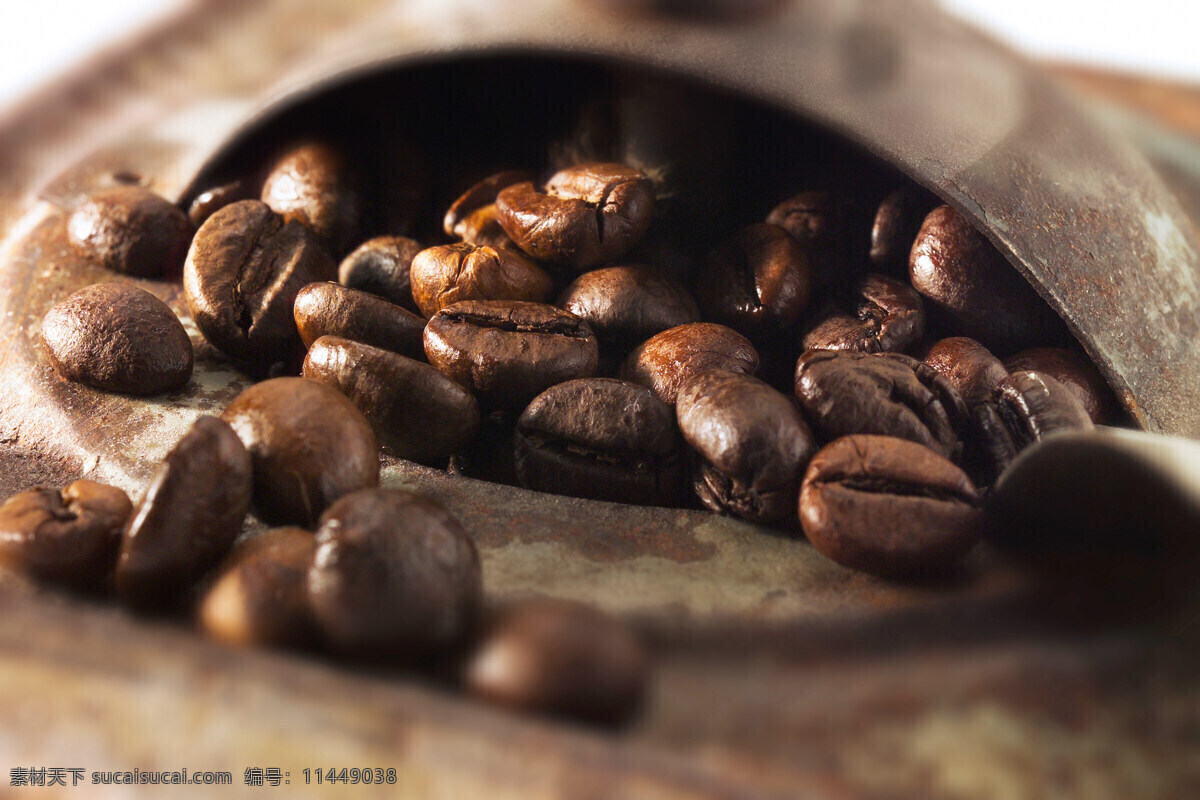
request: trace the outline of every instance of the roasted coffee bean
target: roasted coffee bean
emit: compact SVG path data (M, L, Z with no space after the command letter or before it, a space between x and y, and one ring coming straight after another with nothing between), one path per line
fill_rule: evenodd
M919 192L911 188L894 190L884 198L876 211L870 234L868 258L874 268L892 274L899 275L906 272L909 254L924 217L929 208L924 202Z
M588 163L561 170L547 182L545 192L538 191L529 181L502 189L496 200L497 217L505 232L523 251L540 260L585 270L620 257L644 236L653 217L655 201L653 183L642 171L621 164Z
M121 530L132 510L132 504L124 492L116 488L87 480L77 480L62 490L33 488L9 497L0 507L0 566L20 574L77 588L94 588L110 574L117 556Z
M473 185L452 204L443 219L443 228L446 234L458 237L471 244L480 244L467 238L478 231L478 222L472 224L469 220L479 211L491 208L490 217L495 218L494 204L500 191L512 185L533 181L533 176L524 170L512 170L496 173Z
M1112 424L1120 417L1119 407L1115 397L1096 367L1086 356L1075 351L1053 347L1041 347L1022 351L1005 360L1004 365L1010 372L1033 371L1055 378L1079 399L1094 424Z
M478 431L480 420L479 405L469 392L433 367L375 347L333 336L325 336L313 343L304 362L303 376L330 386L348 397L372 425L378 439L385 449L396 456L428 464L439 464L460 450Z
M202 416L168 453L151 480L126 524L115 574L117 592L126 603L145 610L172 609L188 598L188 593L199 578L223 558L239 534L251 500L252 476L250 455L230 426L216 417Z
M578 276L559 297L557 305L576 315L589 324L605 349L626 350L667 329L700 321L699 311L694 301L681 284L646 267L638 265L624 265L595 270Z
M341 256L355 240L362 207L362 200L346 159L331 145L320 142L306 142L289 150L273 166L264 181L260 199L287 222L298 221L319 235L332 253Z
M495 204L491 204L476 210L456 226L456 231L464 243L482 247L486 246L501 250L521 251L504 230L500 224Z
M197 617L201 629L215 638L231 644L288 647L303 646L315 640L316 631L308 597L307 576L313 560L315 542L313 533L301 528L287 527L269 530L238 545L222 565L218 576L201 600Z
M447 471L453 474L510 486L519 486L514 459L514 441L516 433L516 421L511 413L494 411L481 417L478 434L459 451L452 456L448 462Z
M960 433L967 425L967 413L963 401L947 380L926 364L906 355L894 353L868 354L851 351L829 351L809 350L801 356L796 366L795 391L806 417L824 442L854 434L876 434L906 439L923 445L948 458L957 458L962 448Z
M988 399L999 382L1006 378L1009 373L1004 364L980 343L967 337L952 337L936 341L926 353L924 361L950 382L968 406L972 407Z
M297 294L293 311L298 332L306 347L311 347L318 338L328 335L341 337L412 357L423 358L423 336L425 320L410 311L376 296L329 282L309 284Z
M1005 354L1015 350L1061 339L1064 334L1063 324L1029 284L970 222L950 206L941 206L927 215L910 254L909 271L912 285L928 302L927 311L938 321L943 333L974 338L995 353Z
M622 379L646 386L664 403L673 406L681 386L694 375L710 369L725 369L750 375L759 367L759 357L750 341L735 331L722 325L701 322L679 326L659 333L633 350L623 364L620 373Z
M543 303L554 289L551 277L537 265L516 250L458 243L430 248L419 253L412 261L411 276L413 298L422 314L428 317L445 307L464 300L520 300Z
M679 436L672 410L656 398L647 387L604 377L568 381L549 388L534 399L518 419L515 453L516 471L522 487L558 494L639 505L673 505L681 493L683 472Z
M370 293L415 312L417 308L412 296L410 281L411 260L424 248L414 239L398 236L381 236L367 240L343 259L338 269L338 281L346 287Z
M425 330L425 350L430 363L457 382L471 390L483 402L507 409L520 409L543 390L563 381L594 375L598 364L598 344L589 326L574 315L547 305L516 301L472 301L460 302L441 310L431 318Z
M539 713L611 725L627 723L639 709L648 684L649 660L633 631L597 609L575 602L539 597L517 603L502 611L468 662L465 678L466 689L476 697L517 711Z
M253 190L251 183L246 180L236 180L208 189L196 196L189 206L188 219L195 228L199 228L212 214L230 204L244 200L256 198L257 192Z
M356 406L340 392L315 381L290 376L263 381L243 391L227 408L222 416L233 428L251 455L254 478L253 504L259 517L275 524L312 525L330 504L345 494L377 485L379 476L378 447L370 426Z
M907 285L879 274L870 274L861 280L856 288L857 308L854 315L836 314L825 319L804 336L802 343L803 349L852 350L871 353L884 352L903 352L915 345L924 336L925 322L924 309L919 295Z
M820 249L832 246L841 234L840 215L833 197L828 192L812 190L799 193L779 203L766 218L765 222L782 227L797 241L806 247Z
M177 390L188 383L193 370L193 348L183 325L168 306L152 294L129 284L106 283L85 287L52 307L42 320L41 337L52 365L62 377L105 390L137 395L151 395Z
M476 619L482 593L480 565L475 547L457 520L435 501L412 492L393 490L365 490L345 496L324 512L316 536L316 551L308 576L309 595L316 620L326 642L336 649L364 656L415 658L460 641Z
M970 480L957 466L926 448L908 441L884 436L855 435L837 439L814 456L805 475L799 501L799 513L804 532L811 544L822 554L844 566L884 576L902 575L943 569L963 557L979 540L983 527L977 492Z
M803 248L780 226L762 223L745 227L729 242L710 254L696 281L696 298L706 318L729 326L755 339L770 337L788 329L798 320L809 300L811 285L809 260Z
M726 370L711 370L697 374L681 387L676 405L679 426L685 440L702 457L694 479L694 489L706 508L719 513L730 513L748 520L769 523L794 519L801 475L817 448L815 440L794 402L759 379Z
M213 346L257 372L264 372L274 363L285 359L301 345L292 312L297 293L307 284L334 279L337 268L324 248L301 222L286 222L263 203L250 200L232 204L215 213L196 234L184 268L183 283L187 302L197 326Z
M99 192L89 197L72 212L67 222L68 241L81 253L107 269L139 277L177 276L186 255L193 229L184 213L161 196L139 186L121 186Z

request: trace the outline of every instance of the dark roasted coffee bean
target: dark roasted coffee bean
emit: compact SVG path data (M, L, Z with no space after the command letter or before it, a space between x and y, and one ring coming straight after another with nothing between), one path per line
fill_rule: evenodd
M176 390L187 384L193 370L193 348L183 325L168 306L152 294L129 284L106 283L85 287L52 307L42 321L41 337L52 365L62 377L105 390L138 395L152 395Z
M510 250L521 252L500 224L495 204L491 204L476 210L456 226L456 231L464 243L482 247L486 246L501 250Z
M345 496L325 512L316 535L316 551L308 576L309 595L316 620L325 640L336 649L370 657L417 657L463 639L477 615L482 591L480 566L476 549L457 520L436 501L411 492L394 490L366 490Z
M928 312L937 319L943 333L973 337L995 353L1004 354L1018 349L1061 339L1064 333L1062 322L1029 284L970 222L950 206L941 206L927 215L910 254L909 271L913 287L928 300Z
M983 529L976 488L958 467L925 447L893 437L860 435L840 438L818 452L812 460L803 481L799 505L801 523L808 540L820 553L846 567L886 576L941 570L960 559L978 542Z
M598 365L598 344L590 328L574 315L547 305L516 301L464 301L443 309L431 318L425 330L425 350L430 363L457 382L471 390L482 401L508 409L520 409L543 390L563 381L594 375Z
M325 282L307 285L297 294L294 307L294 319L300 336L306 347L311 347L318 338L328 335L341 337L412 357L423 357L423 335L425 320L408 310L366 292L350 289L335 283Z
M312 525L329 505L346 493L377 486L380 468L376 440L366 419L348 398L326 385L302 378L286 377L263 381L243 391L227 408L221 417L231 425L251 455L254 478L253 504L259 517L274 524Z
M188 598L188 593L199 578L223 558L239 534L250 503L252 490L251 457L229 425L217 418L203 415L169 452L150 481L126 525L115 575L117 592L127 604L146 610L172 609Z
M217 211L235 202L250 199L255 199L257 192L253 190L249 181L243 180L237 180L207 189L195 197L189 206L188 219L194 227L198 228Z
M509 186L499 193L496 202L498 220L506 233L522 250L540 260L585 270L620 257L645 235L654 214L654 187L649 178L639 170L621 164L588 163L561 170L547 182L545 192L538 191L529 181Z
M1005 360L1004 365L1010 372L1033 371L1055 378L1078 398L1094 424L1113 424L1120 417L1119 406L1113 393L1093 363L1084 355L1075 351L1053 347L1041 347L1022 351Z
M187 302L197 326L213 346L256 371L265 372L273 363L285 360L300 343L292 311L297 293L311 282L334 280L337 266L306 226L294 221L286 222L263 203L251 200L232 204L215 213L196 234L184 268L183 284Z
M699 312L694 301L683 286L653 270L639 265L623 265L594 270L578 276L559 297L557 305L586 321L595 333L604 349L626 350L667 329L699 321Z
M840 235L840 216L834 199L828 192L813 190L799 193L781 202L768 215L765 222L782 227L797 241L806 247L825 248L833 244Z
M194 229L181 210L157 194L138 186L121 186L99 192L91 196L72 212L67 222L68 239L77 250L107 269L140 277L176 276L183 264Z
M564 382L548 389L532 401L518 420L515 455L517 475L523 487L552 493L640 505L672 505L679 499L683 474L679 437L673 413L645 387L615 379L595 378Z
M782 227L764 223L745 227L729 242L711 253L697 278L696 297L706 318L725 324L753 338L767 338L786 330L797 321L807 305L811 288L810 261L802 248Z
M414 239L398 236L382 236L367 240L343 259L338 269L338 281L346 287L370 293L413 311L417 310L410 284L410 271L412 259L424 248Z
M411 270L412 293L418 308L428 317L445 307L464 300L518 300L544 302L554 287L551 277L537 265L516 250L459 243L426 249L413 258Z
M658 398L667 404L673 406L681 386L694 375L710 369L725 369L752 375L759 366L759 357L750 341L735 331L722 325L702 322L679 326L659 333L633 350L621 367L620 378L649 387Z
M467 237L478 232L479 220L473 224L469 221L478 211L491 208L490 215L494 220L495 214L494 206L498 193L511 185L533 181L533 176L524 170L513 170L496 173L475 184L454 201L445 215L443 221L443 228L446 234L458 237L471 244L482 244Z
M211 636L231 644L287 647L302 646L315 640L316 632L308 597L307 576L312 563L315 545L313 532L300 528L288 527L269 530L239 544L222 565L218 576L201 599L197 616L201 629Z
M988 399L999 382L1006 378L1009 373L1004 364L980 343L967 337L951 337L934 343L926 353L924 361L949 381L968 406L972 407Z
M919 443L948 458L957 458L962 446L960 433L967 425L967 412L962 399L945 378L927 365L909 356L894 353L866 354L853 351L827 351L809 350L798 360L795 376L795 391L806 417L823 441L855 434L875 434L897 437Z
M338 150L326 143L308 142L290 149L272 167L263 184L261 200L286 221L298 221L321 237L332 253L341 256L355 240L362 207L361 197L346 160Z
M132 510L132 504L124 492L116 488L86 480L77 480L62 490L33 488L9 497L0 507L0 567L40 580L50 581L78 588L94 588L110 574L117 556L121 530Z
M711 370L697 374L681 387L675 407L682 436L701 457L694 483L696 493L707 508L720 513L730 513L751 521L778 522L794 519L801 475L817 448L814 437L793 401L757 378L725 370Z
M378 348L334 336L317 339L310 349L303 366L303 376L330 386L349 397L372 425L378 439L385 449L399 457L430 464L442 463L473 438L479 428L480 414L477 402L469 392L433 367Z
M906 272L908 259L912 246L929 206L925 205L919 192L911 188L894 190L882 200L876 212L871 229L868 256L874 268L892 274L899 275Z
M648 658L632 630L596 609L575 602L539 597L515 604L502 612L469 660L465 677L466 688L475 697L522 712L534 712L604 724L621 724L630 720L640 707L648 680Z
M871 353L882 352L903 352L915 345L924 336L925 322L924 309L919 295L907 285L879 274L870 274L861 280L856 288L857 308L854 315L836 314L825 319L804 336L802 343L803 349L852 350Z

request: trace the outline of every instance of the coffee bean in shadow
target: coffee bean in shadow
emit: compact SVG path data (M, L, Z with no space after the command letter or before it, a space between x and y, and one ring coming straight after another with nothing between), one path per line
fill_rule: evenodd
M681 386L695 374L711 369L725 369L750 375L759 367L759 356L751 342L739 333L725 326L712 323L700 322L680 326L663 331L644 342L632 351L620 369L620 378L649 387L659 399L668 405L673 406Z
M842 211L831 193L819 190L802 191L780 203L766 216L765 222L783 228L795 241L806 256L813 286L821 286L841 282L847 275L848 267L845 243L846 227Z
M307 228L297 221L287 222L261 202L250 200L232 204L215 213L197 232L184 268L183 283L186 299L196 325L210 343L254 373L265 374L272 364L286 359L301 344L292 312L298 291L310 283L333 280L337 269L327 251Z
M1075 351L1056 347L1040 347L1023 351L1007 358L1003 364L1009 372L1032 371L1053 377L1079 399L1094 424L1115 424L1120 418L1119 405L1114 394L1094 364L1084 355Z
M515 461L518 480L526 488L563 495L639 505L671 506L679 502L684 472L678 429L670 408L656 398L647 387L605 377L567 381L548 389L535 398L519 417L515 442Z
M251 457L231 427L217 417L201 416L167 455L150 481L124 529L115 575L117 591L124 603L143 611L174 611L191 598L191 590L201 577L226 555L240 531L251 501L252 485Z
M839 438L818 452L813 458L804 477L799 502L800 519L807 538L820 553L844 566L883 576L899 576L944 570L967 554L981 538L983 525L977 490L962 470L927 448L905 440L885 436L858 435Z
M181 389L190 379L193 368L193 347L183 325L167 305L152 294L129 284L105 283L85 287L52 307L42 320L41 338L52 366L63 378L108 391L137 395L154 395Z
M794 521L801 476L818 445L793 400L759 380L741 373L724 370L710 370L697 374L681 387L675 408L684 440L701 456L692 484L699 498L711 511L731 514L751 521L771 523Z
M465 300L520 300L540 303L547 300L553 288L553 280L543 269L516 250L459 243L429 248L417 254L412 261L411 276L413 297L421 313L429 317L443 308Z
M322 336L337 336L415 358L424 358L423 334L426 321L412 312L379 297L330 282L308 284L297 294L293 311L295 323L304 346L309 347Z
M497 217L503 229L520 249L539 260L585 270L619 258L643 238L654 215L655 200L653 182L642 172L632 167L611 163L585 163L562 170L548 180L544 193L529 182L515 184L500 191L495 202Z
M476 218L476 214L482 210L492 220L496 220L495 201L500 191L512 185L532 181L533 177L529 172L522 170L510 170L496 173L473 185L455 200L446 213L443 220L443 229L446 234L457 237L470 244L487 244L476 240L482 226L488 224L483 216Z
M424 332L425 351L430 363L452 379L472 391L483 405L518 411L546 388L565 381L595 375L598 362L598 344L589 326L574 315L548 305L518 301L482 301L468 300L442 309L431 318Z
M649 679L649 658L635 633L625 625L597 609L576 602L546 598L535 598L514 603L499 614L469 659L464 678L467 691L475 697L512 710L617 726L630 722L641 707Z
M578 276L560 295L557 305L581 318L593 329L604 351L625 351L667 329L700 321L699 312L694 300L681 284L647 267L639 265L621 265L590 271Z
M397 236L381 236L367 240L343 259L338 269L338 282L348 288L370 293L416 313L417 307L412 295L410 280L411 261L423 248L419 242L412 238Z
M107 269L134 276L152 278L179 275L194 229L182 211L162 197L144 188L136 186L120 186L98 192L90 196L73 211L67 221L68 240L77 251Z
M880 274L868 274L856 285L853 315L840 313L829 316L806 333L802 340L802 349L841 350L853 350L870 353L885 352L904 352L911 348L924 336L925 326L924 308L919 295L909 286Z
M217 211L232 203L250 199L256 199L258 194L249 180L239 179L212 187L202 192L190 203L188 211L188 219L194 227L198 228Z
M874 269L898 277L906 274L909 255L924 218L930 207L924 193L910 187L892 191L881 201L876 211L869 236L869 261Z
M999 382L1008 377L1009 371L1004 364L980 343L967 337L951 337L935 342L926 353L924 361L949 381L968 406L972 407L988 399Z
M117 488L87 480L77 480L61 490L37 487L12 495L0 507L0 567L39 580L85 590L96 589L111 574L119 548L121 531L133 508L126 494Z
M394 456L437 466L463 448L477 433L480 422L479 404L468 391L429 365L368 345L333 336L325 336L314 342L304 362L303 376L330 386L348 397L371 424L383 448Z
M958 458L962 449L961 436L967 425L967 410L961 398L948 381L927 365L909 356L895 353L869 354L852 351L831 351L809 350L798 359L795 376L795 392L806 418L823 442L854 434L875 434L906 439L925 446L947 458Z
M302 528L286 527L269 530L239 544L221 566L217 576L200 601L197 616L200 628L210 636L230 644L277 647L302 647L316 641L316 630L308 598L307 576L313 560L315 542L313 533Z
M348 161L338 149L328 143L312 141L297 145L283 154L271 168L263 184L260 199L287 222L296 221L306 226L319 236L331 252L338 256L343 255L356 239L363 203L357 177L353 175Z
M393 490L365 490L342 497L323 514L316 535L316 551L307 577L310 601L322 638L335 650L367 658L415 659L458 643L476 621L482 592L480 565L475 547L457 520L436 501L412 492Z
M511 413L494 411L481 417L479 430L476 436L449 459L447 470L452 474L510 486L519 486L514 459L514 444L516 429L516 420Z
M264 381L244 390L226 409L221 418L229 423L251 455L254 479L253 504L258 516L271 524L313 525L326 508L344 494L378 485L380 464L376 439L367 420L348 398L328 386L305 378L285 377Z

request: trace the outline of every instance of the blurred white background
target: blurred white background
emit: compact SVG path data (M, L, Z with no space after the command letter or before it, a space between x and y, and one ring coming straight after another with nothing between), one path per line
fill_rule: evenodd
M1035 55L1191 81L1200 82L1200 0L1141 0L1117 3L1111 0L942 0L944 5ZM8 106L47 80L82 60L87 54L151 20L158 19L187 4L189 0L5 0L0 23L0 109Z

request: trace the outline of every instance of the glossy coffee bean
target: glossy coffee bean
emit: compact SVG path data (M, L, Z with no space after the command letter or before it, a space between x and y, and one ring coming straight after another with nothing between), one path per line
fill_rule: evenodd
M459 238L471 244L482 244L472 240L479 231L482 216L471 223L472 219L479 211L489 209L486 214L495 220L495 201L500 191L512 185L533 181L533 175L523 170L512 170L496 173L473 185L455 200L443 218L443 228L445 233Z
M890 576L940 570L961 559L978 541L982 532L982 517L974 484L958 467L925 447L893 437L858 435L838 439L815 454L804 477L799 506L801 524L810 543L825 556L845 566L879 575Z
M672 406L682 385L694 375L710 369L724 369L751 375L759 366L759 357L750 341L732 329L718 324L701 322L675 327L659 333L633 350L621 366L620 378L649 387L661 401Z
M809 350L798 360L795 376L795 391L805 415L823 442L855 434L875 434L906 439L925 446L947 458L957 458L962 448L960 433L967 425L966 407L958 394L948 382L929 366L909 356L894 353L868 354L851 351L827 351Z
M622 265L590 271L578 276L560 295L557 305L583 319L593 329L604 349L626 350L667 329L700 321L699 312L694 300L681 284L649 268L638 265Z
M425 330L425 349L429 362L458 383L471 390L482 402L507 409L520 409L543 390L563 381L594 375L598 365L598 344L590 328L574 315L547 305L516 301L463 301L443 309L431 318Z
M157 194L139 186L121 186L99 192L91 196L72 212L67 222L68 240L79 252L107 269L139 277L153 277L177 275L183 264L194 229L182 211Z
M765 222L781 227L803 246L820 249L831 246L841 234L841 224L836 202L830 193L817 190L812 190L799 193L779 203L768 215Z
M424 248L414 239L398 236L381 236L367 240L343 259L338 269L338 282L347 287L376 295L390 302L415 312L417 308L412 296L410 273L412 259Z
M129 284L106 283L89 286L76 292L50 309L42 321L41 338L51 364L63 378L109 391L138 395L152 395L178 390L189 382L193 367L193 347L183 325L168 306L152 294Z
M482 591L480 565L476 549L457 520L435 501L412 492L393 490L364 490L343 497L323 514L316 536L316 549L308 577L309 596L317 623L325 641L335 649L365 656L413 658L460 641L477 616Z
M781 227L764 223L745 227L729 242L710 254L696 281L696 298L706 318L729 326L755 339L773 336L788 329L797 321L807 305L811 289L810 262L802 247Z
M309 284L297 294L293 311L296 327L305 346L310 348L319 337L330 335L341 337L412 357L423 358L423 336L425 320L410 311L376 296L329 282Z
M119 489L87 480L77 480L62 490L33 488L11 496L0 507L0 567L37 579L79 588L92 588L100 584L111 572L117 555L121 530L133 509L129 498Z
M504 230L520 249L537 259L585 270L621 257L644 236L653 217L655 202L653 183L642 171L621 164L587 163L561 170L548 180L544 193L528 182L513 185L501 190L496 199L497 217Z
M980 343L967 337L952 337L936 341L926 353L924 361L950 382L968 406L972 407L988 399L997 385L1008 376L1009 372L1005 365Z
M1113 424L1119 419L1120 413L1116 398L1097 368L1086 356L1076 351L1053 347L1040 347L1023 351L1007 358L1003 364L1010 372L1033 371L1053 377L1079 399L1094 424Z
M591 378L565 382L549 388L534 399L518 419L515 454L517 476L523 487L551 493L640 505L672 505L679 499L683 475L679 436L673 412L645 387L615 379Z
M212 214L230 204L244 200L255 199L258 193L252 189L251 181L245 180L235 180L208 189L202 192L190 203L188 211L188 219L195 228L199 228Z
M427 464L441 463L465 446L477 433L480 422L479 404L468 391L429 365L368 345L333 336L325 336L313 343L304 362L302 376L330 386L348 397L371 424L380 443L393 455Z
M919 295L910 287L898 281L879 274L870 274L861 280L856 287L856 308L853 315L837 314L828 317L804 335L802 342L803 349L852 350L871 353L884 352L903 352L914 346L924 335L925 325L924 309Z
M429 317L445 307L464 300L520 300L540 303L548 299L553 287L552 278L536 264L520 253L512 249L458 243L430 248L419 253L412 261L411 276L413 297L422 314Z
M167 455L151 479L124 529L115 578L118 593L125 602L140 609L171 609L186 600L193 584L224 557L239 534L251 500L252 478L251 457L229 425L215 417L201 416Z
M521 712L539 713L603 724L618 725L629 721L641 706L649 676L648 656L631 630L597 609L571 601L537 598L514 604L501 613L469 660L465 676L466 690L480 699Z
M200 601L197 618L201 629L214 638L236 645L287 647L303 646L315 640L316 632L308 597L307 577L315 549L314 534L302 528L288 527L269 530L239 544L221 566L217 577Z
M272 364L287 359L300 342L293 315L294 301L301 288L313 282L333 280L337 268L324 248L302 223L286 222L263 203L251 200L232 204L215 213L196 234L184 268L183 283L187 303L197 326L212 345L256 372L265 372Z
M287 222L296 221L306 226L320 237L333 254L342 255L355 239L362 207L362 200L346 159L335 147L321 142L306 142L290 149L271 168L263 184L260 199Z
M1061 339L1065 332L1061 321L1028 283L966 218L949 206L940 206L927 216L914 243L909 262L909 274L913 287L926 299L928 313L936 318L943 333L974 338L995 353L1005 354L1020 349Z
M719 513L728 513L753 521L772 523L794 519L801 475L817 448L815 439L793 401L757 378L725 370L711 370L697 374L681 387L676 405L679 426L685 440L701 457L694 481L694 489L706 508Z
M291 376L264 381L244 390L226 409L221 418L229 423L251 455L254 479L253 502L257 515L273 524L313 525L326 508L344 494L378 485L379 463L377 443L369 424L354 404L338 391L315 381Z
M455 226L456 233L464 243L481 247L486 246L501 250L509 250L522 252L504 230L500 223L495 203L478 209Z
M928 208L919 192L911 188L893 190L884 198L878 207L871 227L868 256L873 268L891 274L899 275L906 272L909 254Z

